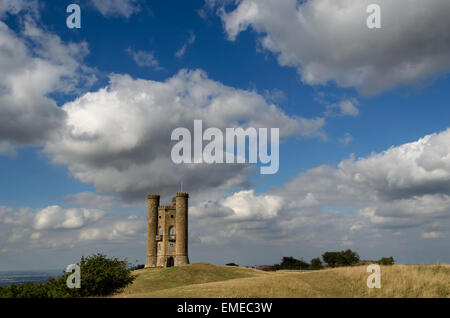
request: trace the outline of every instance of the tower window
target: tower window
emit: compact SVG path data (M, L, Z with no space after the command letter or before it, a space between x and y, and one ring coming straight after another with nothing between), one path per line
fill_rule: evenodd
M158 247L158 251L161 251L161 244L159 242Z
M163 235L163 231L161 227L159 227L159 235Z
M170 251L174 251L174 244L170 244L170 248L169 249Z
M172 216L171 214L171 218L174 218L173 214Z
M172 225L170 228L169 226L169 235L171 236L175 235L175 229Z

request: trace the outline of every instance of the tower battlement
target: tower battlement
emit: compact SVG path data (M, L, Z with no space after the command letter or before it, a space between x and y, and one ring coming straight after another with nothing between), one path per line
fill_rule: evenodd
M184 192L177 193L172 199L172 205L160 205L160 195L147 195L148 204L147 227L147 254L145 267L167 267L184 265L189 264L188 253L188 202L189 194Z

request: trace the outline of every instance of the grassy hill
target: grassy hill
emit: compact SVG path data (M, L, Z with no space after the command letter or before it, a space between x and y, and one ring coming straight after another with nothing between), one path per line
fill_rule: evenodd
M366 285L367 278L370 274L366 272L366 266L362 266L328 269L317 271L287 271L267 272L239 267L218 266L205 263L199 263L180 267L143 269L133 272L137 277L135 282L115 297L178 297L182 298L225 297L352 297L450 297L450 265L398 265L381 267L381 289L368 289Z

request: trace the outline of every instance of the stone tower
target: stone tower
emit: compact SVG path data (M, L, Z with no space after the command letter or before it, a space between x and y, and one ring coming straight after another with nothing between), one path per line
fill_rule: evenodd
M148 195L147 236L147 255L145 267L169 267L189 264L188 253L188 193L177 193L172 200L172 205L160 205L160 195Z

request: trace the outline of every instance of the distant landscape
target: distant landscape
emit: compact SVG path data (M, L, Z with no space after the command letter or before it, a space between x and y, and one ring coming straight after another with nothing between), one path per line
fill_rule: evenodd
M381 289L369 289L366 285L368 274L365 266L342 267L308 271L283 270L273 271L263 271L251 268L231 266L221 266L204 263L199 263L180 267L139 269L133 272L136 277L135 281L114 297L200 298L219 297L223 298L244 297L285 297L289 298L308 297L406 297L414 298L420 297L443 298L450 297L450 265L403 265L381 266L382 280Z
M63 273L63 270L48 270L44 271L0 271L0 287L6 286L14 284L20 284L28 282L44 283L51 277L55 278Z

